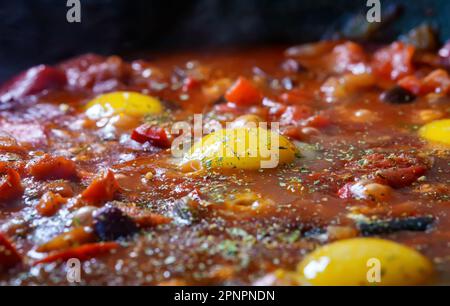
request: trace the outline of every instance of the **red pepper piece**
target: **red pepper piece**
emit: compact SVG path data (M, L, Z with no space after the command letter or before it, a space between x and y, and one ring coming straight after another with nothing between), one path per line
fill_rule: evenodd
M282 115L280 119L280 124L283 125L297 124L299 122L298 121L306 119L312 115L313 113L311 107L304 105L294 105L292 106L288 106L284 113Z
M225 94L225 98L226 100L235 104L238 106L250 106L259 103L262 99L262 95L258 89L247 79L241 76L231 87Z
M305 125L308 126L318 128L324 128L330 125L331 123L331 122L330 118L323 115L317 114L319 115L315 115L307 119Z
M415 182L420 177L425 173L427 169L422 166L413 166L406 168L394 168L383 170L377 172L378 176L385 180L386 180L387 184L395 188L400 188L408 186Z
M165 129L160 127L147 124L144 124L135 129L130 137L137 142L142 143L148 142L153 145L157 147L165 149L166 148L170 148L172 141L171 136L169 136Z
M49 155L45 155L45 156L38 160L31 163L27 166L27 169L32 176L39 180L49 180L68 179L72 179L77 177L77 172L76 165L73 161L61 156L57 157L53 157Z
M0 235L0 268L2 268L9 269L22 262L22 256L18 253L16 249L6 236L5 237L1 232Z
M85 261L105 254L110 252L118 248L119 244L115 242L109 242L103 243L97 243L87 244L77 247L72 248L59 252L55 253L35 262L33 266L46 263L51 263L59 261L66 261L72 258L75 258L81 261Z
M192 77L188 77L183 81L183 85L182 90L186 92L194 89L199 87L201 83L200 82L200 81Z
M19 173L15 170L7 167L2 163L0 163L0 202L5 202L9 201L14 200L22 196L24 189L21 183L21 178Z
M100 205L109 201L113 200L116 194L116 193L120 191L120 187L118 183L115 178L114 173L109 169L106 174L102 177L96 179L83 191L82 195L82 199L88 202L93 205Z
M393 44L387 47L381 49L377 51L374 55L372 66L375 72L382 77L389 78L393 80L397 80L410 74L414 71L413 62L413 58L415 51L415 47L399 42L394 42Z
M31 95L37 94L45 90L62 88L67 83L66 75L61 70L45 65L41 65L32 68L22 73L8 82L0 88L0 101L5 102L22 98Z

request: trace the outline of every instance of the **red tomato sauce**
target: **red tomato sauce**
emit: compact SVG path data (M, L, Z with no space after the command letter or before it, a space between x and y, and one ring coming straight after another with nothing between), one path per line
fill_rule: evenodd
M449 79L438 53L427 53L428 63L419 61L413 47L398 43L371 51L356 43L342 41L320 43L287 49L269 48L231 52L189 53L161 56L145 56L143 60L128 62L116 56L85 55L51 67L41 66L18 76L0 88L0 244L14 251L0 258L0 284L67 284L65 262L74 256L83 262L82 282L86 284L143 285L196 285L251 284L278 269L293 270L304 255L321 245L342 238L332 230L338 227L353 236L363 235L356 216L377 220L412 220L413 226L377 231L372 234L416 248L436 264L437 283L445 283L450 277L449 249L450 239L450 152L448 147L432 144L419 137L417 130L427 122L450 117ZM178 136L170 133L170 126L181 119L191 122L193 114L204 114L204 124L232 122L242 115L256 115L265 122L280 122L280 132L298 147L301 154L290 164L256 171L208 169L188 173L171 162L170 143ZM99 94L125 90L146 94L162 100L165 110L162 116L147 116L110 125L89 119L84 106ZM384 192L360 193L356 184L369 185L384 186ZM414 226L414 220L426 220L426 226Z

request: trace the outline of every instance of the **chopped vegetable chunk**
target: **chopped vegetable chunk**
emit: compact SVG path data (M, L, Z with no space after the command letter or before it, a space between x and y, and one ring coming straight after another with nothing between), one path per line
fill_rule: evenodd
M225 98L230 102L234 103L239 106L245 106L249 105L256 104L262 99L262 96L258 89L248 80L242 77L237 80L227 92Z
M8 269L13 267L17 265L22 262L22 256L20 255L12 244L4 234L0 233L0 272L5 269Z
M115 242L109 242L105 243L98 243L88 244L81 246L76 247L62 251L58 252L35 262L34 265L52 263L60 261L66 261L72 258L76 258L82 261L88 260L92 258L107 254L116 249L119 248L119 244Z

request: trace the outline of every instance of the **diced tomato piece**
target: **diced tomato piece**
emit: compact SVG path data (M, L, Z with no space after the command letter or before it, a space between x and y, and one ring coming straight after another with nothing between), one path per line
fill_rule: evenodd
M155 227L161 225L170 223L173 220L169 218L162 215L156 214L145 214L143 215L137 216L133 219L139 227L144 229L147 228Z
M437 69L427 75L424 79L420 79L415 76L407 76L403 78L398 81L398 85L412 92L416 95L425 95L433 92L447 94L450 90L450 78L446 70L441 69Z
M100 205L109 201L113 200L115 196L121 189L112 171L108 170L104 176L97 178L85 189L81 195L83 200L88 202L93 205Z
M415 48L411 45L407 45L401 42L395 42L387 47L379 50L375 53L372 64L375 73L385 78L389 78L393 80L397 80L410 74L414 71L413 64L413 57L415 52Z
M281 130L281 134L286 137L297 140L302 141L300 140L304 140L305 136L301 131L301 128L297 126L291 125L289 126L287 126Z
M119 208L137 224L139 228L147 228L156 227L156 226L170 223L172 220L171 218L158 214L152 213L142 209L135 206L127 205L123 205L125 206Z
M424 175L428 168L428 164L427 161L412 155L403 154L395 155L394 154L386 155L378 153L373 153L375 154L368 155L362 160L356 161L352 161L346 164L346 168L355 172L365 171L365 175L373 176L377 183L390 186L394 188L400 188L408 186L415 182L420 177Z
M293 106L288 106L284 113L282 115L280 119L280 124L282 125L286 125L295 124L299 122L297 121L303 120L309 117L313 114L312 108L308 106L304 105L295 105Z
M66 261L72 258L79 259L81 261L85 261L109 253L113 250L119 248L119 244L115 242L104 242L100 243L95 243L87 244L77 247L72 248L56 253L37 261L33 265L35 266L40 264L51 263L61 261Z
M36 209L40 215L48 217L52 216L68 201L60 195L52 192L46 192L42 197L40 201L36 207Z
M425 77L423 81L423 87L424 87L423 91L428 92L437 92L441 93L446 94L450 91L450 78L447 71L446 71L442 69L437 69L432 72Z
M4 234L0 233L0 269L8 269L13 267L17 265L22 262L22 256L19 254L14 246Z
M247 79L241 76L231 87L225 94L225 98L226 100L235 104L238 106L248 106L256 104L261 103L262 95L258 89Z
M58 89L64 86L67 82L66 75L61 70L44 65L40 65L32 68L22 73L8 82L2 87L0 89L0 101L5 102L22 98L31 95L37 94L45 90Z
M77 172L76 165L73 161L61 156L57 157L53 157L47 154L41 158L27 165L27 169L29 174L39 180L49 180L68 179L72 179L77 178Z
M167 133L165 129L154 125L144 124L135 129L132 133L131 138L135 141L140 143L144 143L148 142L153 145L160 148L170 148L172 143L172 136Z
M426 172L426 168L422 166L413 166L406 168L392 168L384 170L378 171L377 175L386 181L389 186L396 188L400 188L408 186L417 181L418 178L422 176Z
M363 49L360 45L353 42L346 42L346 43L338 45L334 48L331 55L332 59L329 63L330 69L338 73L343 73L347 71L355 73L361 73L365 71L367 67L365 63L367 57Z
M305 92L305 90L294 89L290 91L282 94L280 96L281 101L285 102L287 104L298 104L311 103L312 100L313 102L313 97L307 92Z
M423 85L422 80L421 80L417 77L414 75L409 75L399 80L397 84L401 87L406 89L416 95L420 95L422 93L423 89Z
M92 54L85 54L65 62L59 65L66 74L68 80L68 84L72 87L78 89L93 89L95 92L100 93L105 91L110 92L116 90L124 89L124 84L129 80L132 73L131 65L127 63L118 56L113 56L105 57Z
M200 81L190 76L185 79L184 78L182 90L185 91L190 91L194 89L199 87L201 83L200 82Z
M320 114L316 115L315 115L307 119L305 125L308 126L318 128L324 128L330 125L331 123L331 122L330 118Z
M374 154L367 155L364 159L363 167L361 166L360 161L354 162L349 162L356 168L362 168L366 169L375 170L393 168L406 168L414 165L419 163L423 165L423 161L416 157L402 154L394 156L385 155L380 153L372 153Z
M5 202L9 201L14 200L22 196L24 189L21 183L21 178L19 173L15 170L7 167L5 164L1 163L0 166L0 202Z
M417 216L418 214L418 207L420 207L420 203L418 203L414 201L407 201L397 205L393 205L390 209L390 214L394 217Z

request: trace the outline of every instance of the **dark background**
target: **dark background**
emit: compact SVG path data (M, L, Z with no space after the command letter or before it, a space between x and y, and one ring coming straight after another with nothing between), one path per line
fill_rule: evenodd
M82 24L66 22L66 0L0 0L0 81L20 70L39 63L51 63L85 52L94 52L106 54L125 54L135 50L160 50L200 49L233 45L248 45L304 42L318 39L336 30L353 14L366 11L366 0L174 0L82 0ZM395 3L402 4L404 13L385 33L385 39L392 39L426 20L440 28L441 40L450 37L450 0L380 0L385 8Z

